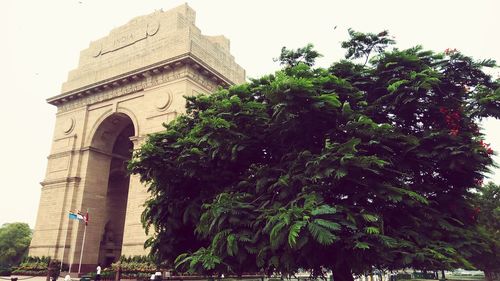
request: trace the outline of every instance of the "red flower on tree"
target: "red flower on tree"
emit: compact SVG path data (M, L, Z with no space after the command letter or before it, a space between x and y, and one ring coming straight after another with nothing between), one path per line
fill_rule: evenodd
M451 49L452 48L449 48L445 49L444 53L447 55L451 55L458 52L459 51L455 48Z
M486 143L482 140L481 139L480 144L485 150L486 148L486 153L490 155L493 154L494 151L493 150L490 146L490 144Z
M445 121L447 126L450 130L449 135L453 136L457 136L459 133L460 125L460 121L461 119L459 111L457 110L448 109L444 107L440 107L439 110L444 116L445 114Z
M479 187L483 185L483 179L481 178L476 178L474 181L476 186L480 186Z
M481 210L480 207L475 207L473 210L473 212L471 216L471 218L475 221L477 218Z

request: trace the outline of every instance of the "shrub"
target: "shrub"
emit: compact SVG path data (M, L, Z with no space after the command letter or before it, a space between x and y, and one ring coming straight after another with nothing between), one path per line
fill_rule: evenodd
M146 273L146 275L150 275L150 274L155 272L157 268L156 264L154 263L153 259L146 256L138 256L128 257L122 256L118 262L112 264L112 268L115 272L120 266L121 268L122 275L140 273Z
M39 257L35 257L29 256L25 258L24 258L20 265L11 272L14 274L20 275L41 276L46 276L47 274L47 270L50 259L50 257L44 257L46 256Z

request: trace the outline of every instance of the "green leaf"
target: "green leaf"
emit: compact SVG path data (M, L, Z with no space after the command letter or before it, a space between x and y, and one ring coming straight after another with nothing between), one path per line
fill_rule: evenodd
M336 179L340 179L344 177L348 174L346 169L341 167L341 168L336 169L335 172L335 177Z
M185 263L190 262L190 260L193 258L187 253L182 253L184 254L180 254L175 260L174 263L176 268L179 267L183 266Z
M320 97L315 97L316 100L322 101L332 106L333 107L338 108L342 105L340 101L339 100L337 95L332 93L333 94L325 94L318 96Z
M378 216L370 214L364 213L363 212L362 216L365 221L370 222L376 222L378 220Z
M272 229L270 235L270 242L272 247L275 248L280 245L283 241L282 242L283 237L281 229L282 230L286 225L286 223L282 221L282 222L277 223Z
M229 256L233 256L237 254L238 252L238 247L235 235L233 234L231 234L227 236L227 245L226 243L227 252Z
M419 202L427 205L428 204L429 204L428 200L424 197L415 192L407 190L405 190L404 193L413 199Z
M330 245L339 238L331 233L328 229L317 224L313 222L312 222L307 225L309 231L317 242L323 245Z
M289 182L289 175L283 175L279 177L278 181L279 185L283 186L284 187L288 186Z
M357 151L356 147L361 141L361 139L357 138L351 138L350 140L340 145L338 152L338 153L343 154L349 154Z
M406 80L402 79L404 80L400 80L390 84L387 88L387 90L391 93L395 92L400 86L404 84L409 82L410 81Z
M372 227L365 227L364 230L366 233L371 234L379 234L380 232L380 230L376 227L370 226Z
M326 220L322 219L314 219L313 222L317 224L322 226L331 230L338 230L341 228L340 224Z
M294 223L290 228L290 229L288 237L288 242L291 247L293 247L295 246L297 241L297 236L298 238L301 228L307 223L303 221L301 221Z
M346 103L345 101L342 107L342 112L344 116L348 116L352 114L353 112L352 107L351 109L350 103L346 101Z
M385 67L388 68L388 67L393 65L397 65L397 62L389 62L385 64Z
M368 243L362 242L356 242L355 246L353 247L356 249L363 249L361 250L369 249L370 247Z
M334 214L337 212L336 208L333 207L328 205L320 205L320 206L311 211L311 215L315 216L320 215Z
M387 188L400 194L406 195L411 198L423 204L429 204L428 200L426 198L415 192L407 189L395 187L387 185L383 185ZM397 196L393 198L399 200L400 200L398 196Z

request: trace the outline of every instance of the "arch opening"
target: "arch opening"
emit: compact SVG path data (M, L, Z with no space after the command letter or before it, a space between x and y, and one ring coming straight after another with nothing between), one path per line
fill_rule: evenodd
M117 261L121 255L125 225L125 221L130 181L126 168L127 161L131 159L133 148L133 142L129 139L135 135L134 125L131 119L126 115L122 113L115 113L104 119L99 125L92 138L91 147L91 156L89 160L90 167L94 172L93 178L98 179L95 183L94 192L94 219L95 235L94 239L95 244L94 249L97 253L94 257L94 261L104 267L109 267L112 263Z

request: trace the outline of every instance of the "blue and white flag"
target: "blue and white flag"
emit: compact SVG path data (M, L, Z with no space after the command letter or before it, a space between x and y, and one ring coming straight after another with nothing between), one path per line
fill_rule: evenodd
M69 213L69 219L78 220L77 214L70 212Z
M87 225L88 225L89 217L88 211L84 216L80 211L72 212L74 211L69 211L69 219L78 220L83 222Z

